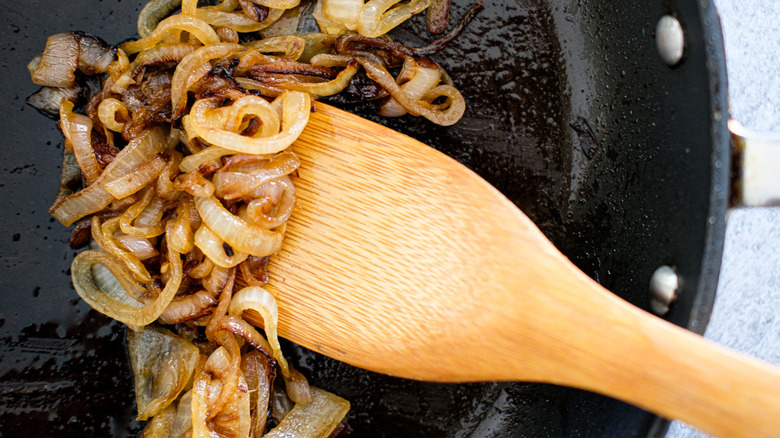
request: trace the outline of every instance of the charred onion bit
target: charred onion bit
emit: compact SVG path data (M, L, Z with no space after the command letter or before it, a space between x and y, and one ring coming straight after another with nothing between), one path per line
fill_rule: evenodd
M268 18L270 11L268 7L257 3L251 0L239 0L239 3L244 14L244 15L257 22L262 22Z
M592 159L596 154L598 147L598 143L595 134L589 125L586 119L578 116L575 121L571 122L570 125L578 135L578 141L580 149L585 155L587 159Z
M449 20L449 15L451 0L434 0L427 11L427 23L430 31L435 34L442 33L447 27Z

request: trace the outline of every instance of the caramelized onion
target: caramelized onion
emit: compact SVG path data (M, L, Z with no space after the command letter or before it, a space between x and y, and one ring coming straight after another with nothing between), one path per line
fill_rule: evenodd
M98 108L99 119L104 126L116 132L121 132L125 124L125 121L129 119L129 113L125 105L120 101L114 98L108 98L101 101Z
M313 83L302 83L292 82L279 84L280 88L304 92L317 96L331 96L344 90L349 84L351 80L358 71L358 66L357 62L351 62L338 74L336 78L327 82Z
M424 95L421 100L416 101L409 98L383 66L371 61L361 61L361 63L369 76L387 90L390 95L407 111L413 115L420 115L442 126L449 126L457 122L462 116L465 111L465 101L459 91L450 85L439 85ZM445 105L434 106L432 102L442 96L447 99Z
M251 286L242 289L235 294L230 304L229 311L230 315L242 318L256 325L263 327L266 333L268 342L270 345L273 356L279 364L283 375L289 379L292 374L286 360L281 351L281 347L278 341L276 328L278 321L278 309L275 298L267 291L261 287L257 286Z
M171 96L173 111L173 118L177 117L184 109L186 105L187 92L190 87L207 72L211 69L210 61L214 59L225 58L234 54L242 52L247 49L242 46L237 44L227 43L219 43L199 48L193 52L184 57L178 65L174 73L171 85Z
M331 21L340 25L349 30L356 30L358 27L358 21L364 4L364 0L322 0L322 15Z
M170 431L177 417L177 411L173 406L169 405L157 413L144 427L141 437L146 438L170 438Z
M121 235L116 237L116 240L119 245L140 260L145 260L158 255L158 252L152 243L147 238L128 235Z
M172 180L178 173L179 167L183 157L179 151L173 150L169 152L170 158L166 166L159 174L155 185L155 191L160 198L171 201L181 198L181 193L177 191L173 184Z
M207 198L195 198L195 203L202 220L206 226L229 245L234 250L240 251L255 256L265 256L277 252L281 246L282 240L282 233L255 226L234 215L224 208L220 202L213 197Z
M176 410L176 416L171 427L166 431L169 432L166 438L190 438L192 435L192 414L193 410L192 395L192 389L180 397L177 409Z
M296 202L291 176L301 163L289 148L307 124L313 99L326 96L346 102L383 99L379 113L386 116L418 115L445 126L461 118L466 104L443 68L427 58L456 37L481 4L471 8L454 30L425 47L411 48L380 34L427 8L429 29L439 33L447 27L449 0L320 0L312 12L324 33L296 34L309 5L296 0L225 0L198 7L198 0L151 0L139 14L139 40L124 42L118 50L91 36L77 32L51 36L43 52L27 65L32 79L43 86L28 102L58 118L65 139L60 191L50 213L67 226L81 219L83 245L92 234L91 249L78 254L72 264L72 279L78 294L93 308L127 325L132 364L135 375L139 420L149 420L144 436L173 438L228 436L247 438L263 435L269 414L280 423L267 436L328 437L341 423L350 403L310 386L306 378L286 362L277 336L278 310L274 297L261 286L268 281L268 258L281 248L287 223ZM177 325L180 337L151 323ZM274 385L278 366L285 385ZM238 34L260 31L261 39L246 42L255 36ZM85 116L73 111L86 102ZM400 75L389 73L404 63Z
M151 277L145 266L137 256L119 247L119 245L114 236L119 227L119 218L112 218L107 220L101 225L99 218L93 215L91 223L91 234L96 243L102 250L111 255L121 262L125 264L126 269L130 271L136 280L146 283L150 281Z
M129 235L141 237L153 237L161 234L165 231L161 221L163 213L164 205L161 199L156 197L153 190L146 189L140 199L126 210L120 217L119 223L121 231Z
M154 416L174 401L188 382L198 362L199 352L195 346L167 330L151 327L138 332L128 331L128 348L135 379L135 389L138 412L137 420L142 421Z
M400 91L404 93L405 97L411 101L418 101L432 89L440 83L442 75L437 65L425 68L421 65L412 57L407 57L404 63L404 67L398 78L404 76L408 79L399 86ZM387 117L397 117L406 114L404 107L391 97L382 106L377 114Z
M92 144L91 135L93 124L89 117L72 113L73 104L67 100L63 100L60 106L60 125L63 133L73 152L86 181L88 185L94 183L99 177L102 171L96 157Z
M213 146L186 157L181 161L180 168L181 171L186 173L193 172L202 168L206 164L219 159L224 156L233 154L235 152L224 148Z
M220 41L218 36L214 30L204 21L194 17L183 15L174 15L162 20L150 35L139 40L125 43L120 47L128 54L133 54L152 47L161 41L167 32L171 30L187 31L196 38L204 45L215 44Z
M229 164L216 171L213 177L216 195L227 200L239 198L248 194L263 185L290 174L296 170L301 163L295 154L291 152L283 152L275 156L267 158L260 156L253 156L254 160L238 164ZM263 196L262 192L253 196Z
M267 7L267 8L284 10L285 9L291 9L296 7L302 2L299 0L250 0L253 2L260 5Z
M158 322L168 325L179 324L197 318L206 314L208 310L216 304L216 300L212 293L204 289L182 297L175 297L158 318Z
M256 225L267 228L274 228L283 225L291 215L295 202L295 189L288 177L286 176L276 180L267 182L256 189L252 191L252 195L258 197L249 202L246 207L246 215L250 222Z
M225 268L232 268L245 260L249 254L233 249L215 233L205 225L201 225L194 235L194 243L215 265Z
M198 211L194 210L194 204L190 198L184 198L178 205L176 209L176 216L171 222L170 233L166 236L168 245L176 251L180 253L189 253L194 247L194 241L192 235L193 225L199 223L199 218L193 218L193 212L196 216Z
M263 436L269 438L278 438L296 436L303 436L315 438L328 438L336 428L349 410L350 406L348 401L331 393L312 387L313 402L306 404L296 404L292 411L283 418L279 425Z
M432 0L411 0L403 4L400 0L370 0L362 7L358 21L358 32L362 35L370 37L377 37L386 33L411 17L411 16L424 10L430 6Z
M178 62L194 51L197 47L191 44L173 43L175 44L165 44L149 48L138 54L133 62L123 69L121 74L111 86L110 89L113 93L122 94L127 90L129 86L135 84L137 79L142 76L145 67L163 64L167 62Z
M185 192L195 197L210 197L214 192L214 186L212 182L202 176L197 172L193 172L189 173L178 175L174 181L174 189Z
M204 437L223 436L229 432L231 436L242 437L248 437L251 425L249 393L238 388L246 388L246 383L240 372L240 358L228 353L225 347L220 347L210 355L202 371L197 372L193 387L192 404L193 437Z
M284 93L276 99L272 105L263 99L255 96L246 96L240 99L233 104L234 109L237 113L250 114L257 117L261 117L268 114L270 107L275 110L281 120L281 126L279 132L271 136L263 137L244 136L238 132L227 130L222 121L214 111L213 103L203 98L194 104L190 114L194 134L211 144L240 153L257 154L275 153L288 147L300 135L308 120L311 105L309 95L301 92L290 91ZM271 118L265 118L261 123L272 123Z
M257 437L261 437L265 429L272 390L272 383L275 377L275 371L264 354L257 351L252 351L243 356L241 364L241 371L247 383L248 389L250 395L251 421L251 427L250 436Z
M42 87L36 92L29 96L26 100L27 103L46 116L55 119L59 118L59 108L62 100L67 100L76 104L90 99L91 89L88 85L76 84L73 86L64 88L54 87Z
M189 276L195 279L201 279L207 277L212 271L214 267L214 263L208 258L206 258L199 263L190 271Z
M312 402L313 397L311 388L306 378L299 372L290 365L289 376L284 376L287 394L290 399L297 404L308 404Z
M99 38L79 32L70 32L53 35L48 38L46 46L39 59L34 60L28 67L31 73L32 81L37 84L52 87L72 87L76 81L75 70L79 70L88 75L105 72L115 57L115 52L112 47Z
M267 28L279 19L285 11L282 9L270 9L267 17L263 20L259 22L244 14L239 14L219 11L205 7L198 9L197 17L212 25L228 27L242 33L249 32L256 32Z
M260 257L250 256L243 262L239 266L243 282L242 286L262 286L268 283L269 280L267 271L268 257Z
M192 438L213 438L208 428L207 422L209 410L209 403L212 396L211 379L209 375L203 368L199 366L195 373L193 384L191 399Z
M137 192L152 182L156 180L158 176L166 166L165 160L159 155L155 155L145 162L141 164L132 172L105 183L105 189L113 196L118 199L124 198Z
M152 34L152 33L159 23L164 18L181 6L182 0L151 0L141 11L139 14L137 26L138 34L143 38L147 37Z
M261 53L282 54L282 57L297 61L303 53L306 46L304 38L294 35L283 35L280 36L253 41L246 43L245 46L256 50Z
M87 215L101 210L117 199L104 188L105 183L131 173L140 165L158 153L162 152L166 145L164 132L162 128L155 128L146 132L129 143L104 170L100 176L94 183L82 190L66 197L58 201L50 208L49 212L62 223L67 226Z
M134 282L124 274L124 268L112 260L109 255L100 251L89 250L80 253L75 257L71 266L72 280L75 288L80 297L94 309L116 320L132 326L145 326L156 320L170 302L178 289L181 278L181 263L177 254L169 251L168 257L171 262L173 274L158 297L142 308L139 302L137 306L128 304L108 295L96 286L92 270L93 266L100 264L107 268L120 282L126 290L130 287L128 283Z

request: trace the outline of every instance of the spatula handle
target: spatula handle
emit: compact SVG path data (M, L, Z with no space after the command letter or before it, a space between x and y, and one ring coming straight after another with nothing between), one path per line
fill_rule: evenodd
M610 340L598 349L589 349L585 359L560 383L578 387L614 397L656 413L668 419L678 419L715 436L724 437L780 437L780 373L777 368L765 362L740 354L623 303L620 307L623 314L619 324L604 328L613 332L604 335Z
M780 368L763 361L733 351L639 309L604 288L574 268L562 269L567 264L560 260L557 275L537 280L539 289L501 295L503 299L492 302L492 318L484 324L495 334L481 344L483 355L504 366L490 367L488 360L483 368L469 367L470 373L501 380L533 380L578 388L606 395L642 408L671 420L680 420L717 437L780 437ZM515 310L521 308L540 309L537 315ZM555 287L559 288L555 294L549 292Z

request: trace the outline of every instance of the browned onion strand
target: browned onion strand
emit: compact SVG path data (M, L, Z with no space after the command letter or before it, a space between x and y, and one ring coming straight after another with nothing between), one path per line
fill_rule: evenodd
M320 0L311 13L320 25L321 33L296 33L309 6L298 0L224 0L213 6L199 6L197 0L151 0L138 17L139 39L112 47L95 37L75 31L50 37L43 52L27 65L34 82L44 86L28 102L59 119L65 141L61 187L50 213L66 226L78 222L70 242L77 246L93 242L73 260L72 277L77 293L95 309L127 325L140 420L149 420L145 436L192 437L327 436L341 431L350 402L313 387L285 358L277 336L278 310L275 297L263 287L269 281L268 262L282 247L287 220L295 212L295 174L301 162L291 147L307 124L314 98L354 101L381 99L379 113L386 116L422 116L440 125L452 125L464 114L465 102L443 67L428 58L454 39L482 6L478 1L451 31L425 47L411 48L381 34L427 9L429 29L436 34L447 30L450 0ZM280 424L269 429L268 417ZM279 374L285 385L273 383Z

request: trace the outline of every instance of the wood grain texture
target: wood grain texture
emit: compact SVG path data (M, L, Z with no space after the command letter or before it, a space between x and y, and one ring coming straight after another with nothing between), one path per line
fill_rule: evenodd
M290 220L283 251L271 259L269 289L279 301L279 335L311 349L359 367L406 378L447 382L506 380L546 382L586 389L620 399L672 419L679 419L717 436L780 436L780 372L770 365L735 353L637 309L601 287L571 264L509 200L471 171L437 151L403 135L334 108L319 104L307 127L293 148L302 161L295 183L299 203Z

